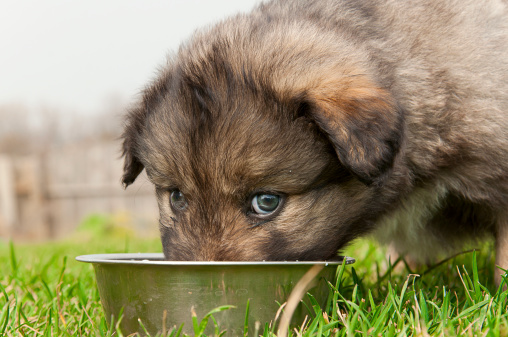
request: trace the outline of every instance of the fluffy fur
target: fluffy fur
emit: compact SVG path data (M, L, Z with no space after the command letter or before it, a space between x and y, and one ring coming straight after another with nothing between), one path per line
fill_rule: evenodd
M455 249L468 240L490 235L496 236L498 264L508 266L508 10L501 0L383 1L356 0L278 1L263 3L246 15L238 15L195 33L166 64L158 77L145 91L142 99L127 117L123 147L125 159L124 185L132 183L144 168L155 186L160 209L160 231L166 258L180 260L238 260L329 259L354 238L373 231L383 240L392 241L399 252L426 259L445 248ZM252 215L250 200L259 190L283 195L284 205L274 216L262 220ZM188 208L178 211L170 206L170 192L180 190L187 198Z

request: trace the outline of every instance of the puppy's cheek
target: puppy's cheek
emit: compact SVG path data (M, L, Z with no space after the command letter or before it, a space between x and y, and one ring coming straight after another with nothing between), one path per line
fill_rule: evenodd
M180 245L175 244L180 236L178 226L181 226L181 219L178 219L175 214L173 214L170 204L170 199L169 192L164 190L156 189L156 194L159 211L159 228L161 241L164 254L167 260L185 260L190 258L185 249L179 248Z
M156 189L156 195L158 204L159 212L159 226L161 230L164 228L176 228L181 221L178 216L174 214L170 205L170 192L166 190L162 190Z
M178 228L172 227L160 226L160 234L163 251L165 256L166 260L179 261L189 261L196 260L196 249L192 242L188 240L188 237L182 234Z
M321 189L312 191L303 195L290 197L283 211L275 222L271 223L270 249L275 259L286 259L319 260L333 258L341 247L341 237L348 227L361 213L363 196L350 194L347 188L336 186L327 186Z
M306 259L306 252L316 246L321 247L321 240L327 224L326 217L326 212L322 212L316 205L315 195L303 195L299 196L293 196L288 199L284 209L275 220L265 227L270 233L270 242L268 250L273 260L289 259L294 260L301 260Z
M159 211L160 221L169 219L173 215L171 210L170 203L170 193L169 191L156 188L156 197L158 205Z
M244 223L239 223L230 233L230 235L226 235L221 242L222 249L228 253L224 260L254 261L271 260L270 242L271 238L268 231L264 230L263 228L249 229L250 224L246 222Z
M160 234L163 251L166 260L175 260L172 255L171 244L172 231L167 227L163 225L160 225Z

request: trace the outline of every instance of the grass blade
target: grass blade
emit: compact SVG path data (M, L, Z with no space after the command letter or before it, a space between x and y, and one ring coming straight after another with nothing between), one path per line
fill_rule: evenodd
M486 299L464 310L450 321L454 322L462 318L467 316L476 311L480 309L486 305L490 302L490 299Z
M226 305L218 307L214 309L213 309L207 313L204 317L205 318L207 318L212 315L219 312L231 309L236 308L236 306L230 305Z
M6 312L4 322L2 328L0 332L0 336L3 336L6 330L10 315L10 310L9 303L7 303L5 307L6 307Z
M237 307L230 305L224 305L211 310L206 314L198 325L197 318L195 313L193 309L193 325L195 329L196 336L201 336L205 330L208 323L208 321L209 317L216 313L226 310L228 310ZM197 330L196 328L197 325Z
M18 265L16 257L14 245L12 240L10 241L9 242L9 251L12 274L12 276L15 280L17 277L18 269Z
M181 336L184 325L184 323L182 323L179 327L176 333L175 337L177 337Z
M248 327L249 313L250 303L250 299L248 299L247 302L246 306L246 310L244 324L243 336L246 337L248 336Z
M429 315L428 308L425 297L422 290L420 289L419 297L419 301L420 313L422 318L426 324L429 322Z
M479 286L479 282L478 271L476 255L476 251L473 251L472 259L473 277L473 283L475 294L475 301L477 301L481 300L482 296L481 291Z
M191 310L191 314L192 318L193 328L195 335L196 336L200 336L200 326L197 319L197 315L194 309L194 307L192 307Z
M140 318L138 318L138 321L140 325L147 337L151 337L151 336L147 330L145 326Z
M3 295L4 295L6 302L7 303L9 302L9 298L5 288L3 287L1 283L0 284L0 290L1 290Z

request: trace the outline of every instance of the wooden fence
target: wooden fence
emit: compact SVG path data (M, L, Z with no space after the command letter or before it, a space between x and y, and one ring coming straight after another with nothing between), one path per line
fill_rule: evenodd
M120 181L122 173L122 161L119 157L119 143L108 142L89 145L78 145L52 150L42 154L19 157L0 156L0 237L7 238L36 239L45 239L62 237L74 231L80 222L88 215L96 213L107 213L128 212L132 218L132 223L138 231L154 233L157 229L158 211L152 185L143 173L133 185L126 190L122 188Z

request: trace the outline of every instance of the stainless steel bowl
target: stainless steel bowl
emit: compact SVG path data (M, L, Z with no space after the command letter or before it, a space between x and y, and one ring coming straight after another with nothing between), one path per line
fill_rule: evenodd
M211 310L220 306L232 305L236 307L212 315L222 330L227 330L227 335L234 336L243 335L243 330L247 301L250 300L249 313L249 331L253 331L255 322L261 322L261 331L265 324L273 321L280 305L286 301L296 283L315 264L324 266L309 292L320 302L324 303L330 291L326 280L333 282L337 268L344 259L346 264L354 263L354 259L346 258L335 261L305 262L215 262L164 261L163 254L103 254L78 256L76 260L93 264L102 304L109 324L116 322L123 307L123 315L120 325L123 333L128 334L135 332L145 333L138 320L140 320L148 332L153 335L184 323L183 332L193 334L192 313L196 313L198 321ZM300 305L293 317L295 322L299 323L308 312L305 306ZM207 329L208 333L213 332L213 325L210 321Z

